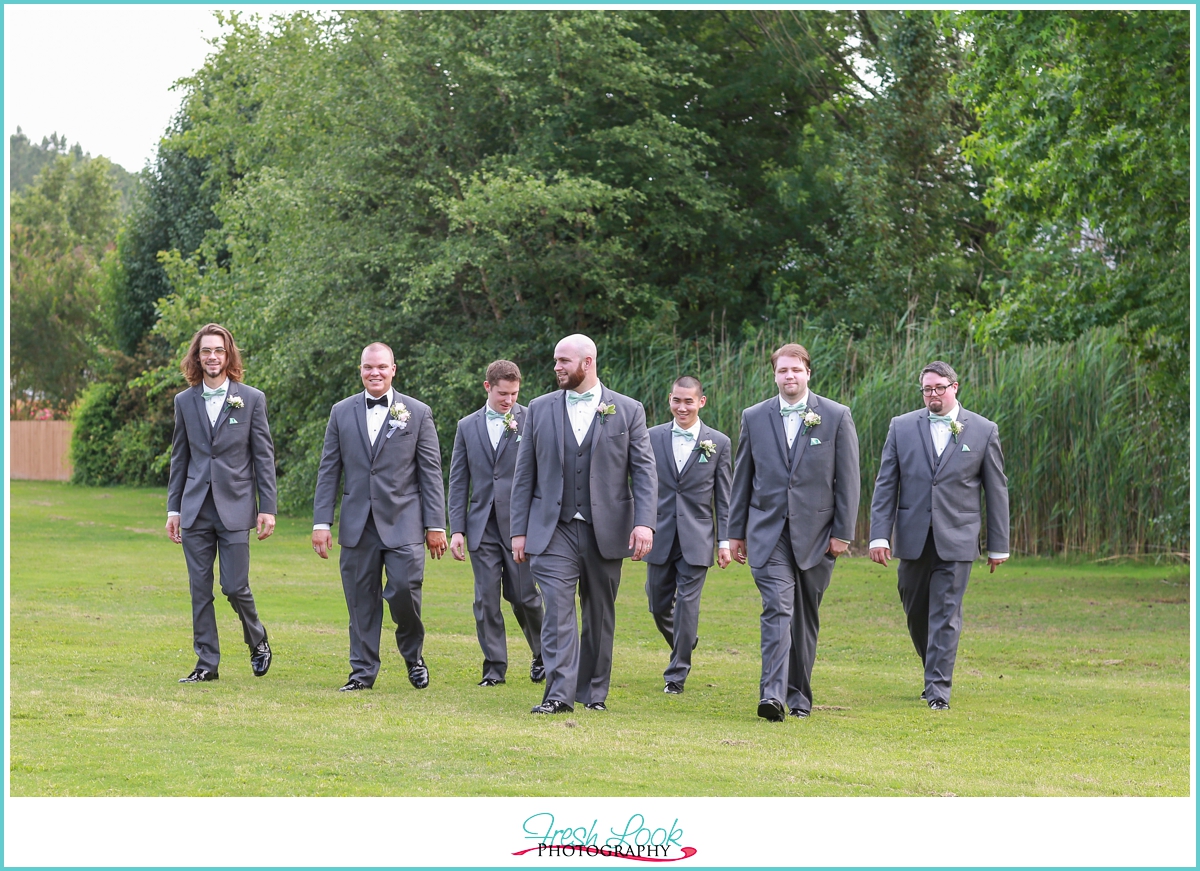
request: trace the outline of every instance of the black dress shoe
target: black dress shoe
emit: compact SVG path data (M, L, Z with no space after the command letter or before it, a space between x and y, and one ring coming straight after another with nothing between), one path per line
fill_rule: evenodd
M604 702L593 702L585 704L585 708L588 710L600 712L607 712L607 708Z
M179 680L180 683L189 683L215 681L220 679L217 670L210 671L206 669L196 668L187 676Z
M476 686L488 688L498 686L507 682L502 678L499 679L495 678L483 678Z
M265 634L263 641L256 646L251 648L251 663L253 674L258 677L266 675L272 662L272 652Z
M683 684L672 681L667 681L664 688L663 692L667 694L682 694L684 690Z
M922 701L928 701L925 690L922 690L921 695L920 693L919 699Z
M532 661L530 672L530 678L532 682L539 683L545 681L545 670L542 657L537 655Z
M422 658L418 658L415 662L406 662L408 677L411 684L418 689L423 689L427 687L429 682L429 675L427 667Z
M786 717L786 710L780 701L773 699L761 699L757 711L758 716L773 722L783 722Z
M809 711L805 711L799 708L789 708L789 716L799 718L807 718L811 715Z
M537 714L554 714L569 713L573 712L573 707L561 701L555 700L548 700L532 708L530 713Z
M351 678L347 683L339 688L339 692L348 692L364 690L368 690L372 687L359 680Z
M938 699L933 699L928 702L930 710L939 711L949 710L950 706L946 701Z

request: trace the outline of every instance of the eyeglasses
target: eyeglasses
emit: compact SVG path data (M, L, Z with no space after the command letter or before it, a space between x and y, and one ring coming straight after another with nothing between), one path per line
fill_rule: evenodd
M209 348L203 347L199 349L199 357L224 357L227 353L226 348Z
M949 384L933 386L925 386L920 388L921 393L927 397L935 394L939 396L943 395L949 387L954 386L958 382L953 382Z

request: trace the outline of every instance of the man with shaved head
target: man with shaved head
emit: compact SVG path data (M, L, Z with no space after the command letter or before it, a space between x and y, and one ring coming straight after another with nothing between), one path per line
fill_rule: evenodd
M422 543L439 560L446 549L445 506L439 443L429 406L391 388L396 369L391 347L379 342L366 346L361 355L359 373L365 389L333 405L328 422L314 499L313 551L328 560L336 497L343 479L339 535L341 577L349 613L351 675L341 691L367 690L373 686L380 668L380 641L385 600L396 624L396 642L412 685L419 690L428 686L429 674L423 655L424 628L420 617L424 562Z
M605 711L611 672L616 598L623 558L643 559L652 549L657 502L657 475L642 403L604 387L598 380L595 343L585 335L562 338L554 351L554 370L560 390L531 400L517 456L510 507L513 558L519 563L528 559L545 604L541 643L546 680L542 703L531 709L536 715L571 712L576 701L593 711ZM582 616L582 633L576 629L575 597L577 588Z

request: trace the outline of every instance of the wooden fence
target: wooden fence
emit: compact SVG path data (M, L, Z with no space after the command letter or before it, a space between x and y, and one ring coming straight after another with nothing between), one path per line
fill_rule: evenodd
M69 480L72 473L69 451L73 424L69 421L10 421L9 428L11 469L10 476L12 480Z

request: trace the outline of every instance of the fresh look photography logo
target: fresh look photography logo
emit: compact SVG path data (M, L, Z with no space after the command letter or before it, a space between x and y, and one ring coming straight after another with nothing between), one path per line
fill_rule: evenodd
M514 852L514 856L526 856L544 859L579 858L618 858L650 862L671 862L690 858L697 852L696 848L683 845L684 832L677 818L664 825L659 821L651 822L637 812L618 825L602 827L598 818L588 821L570 821L565 825L550 812L541 812L526 818L522 825L522 838L536 845Z

